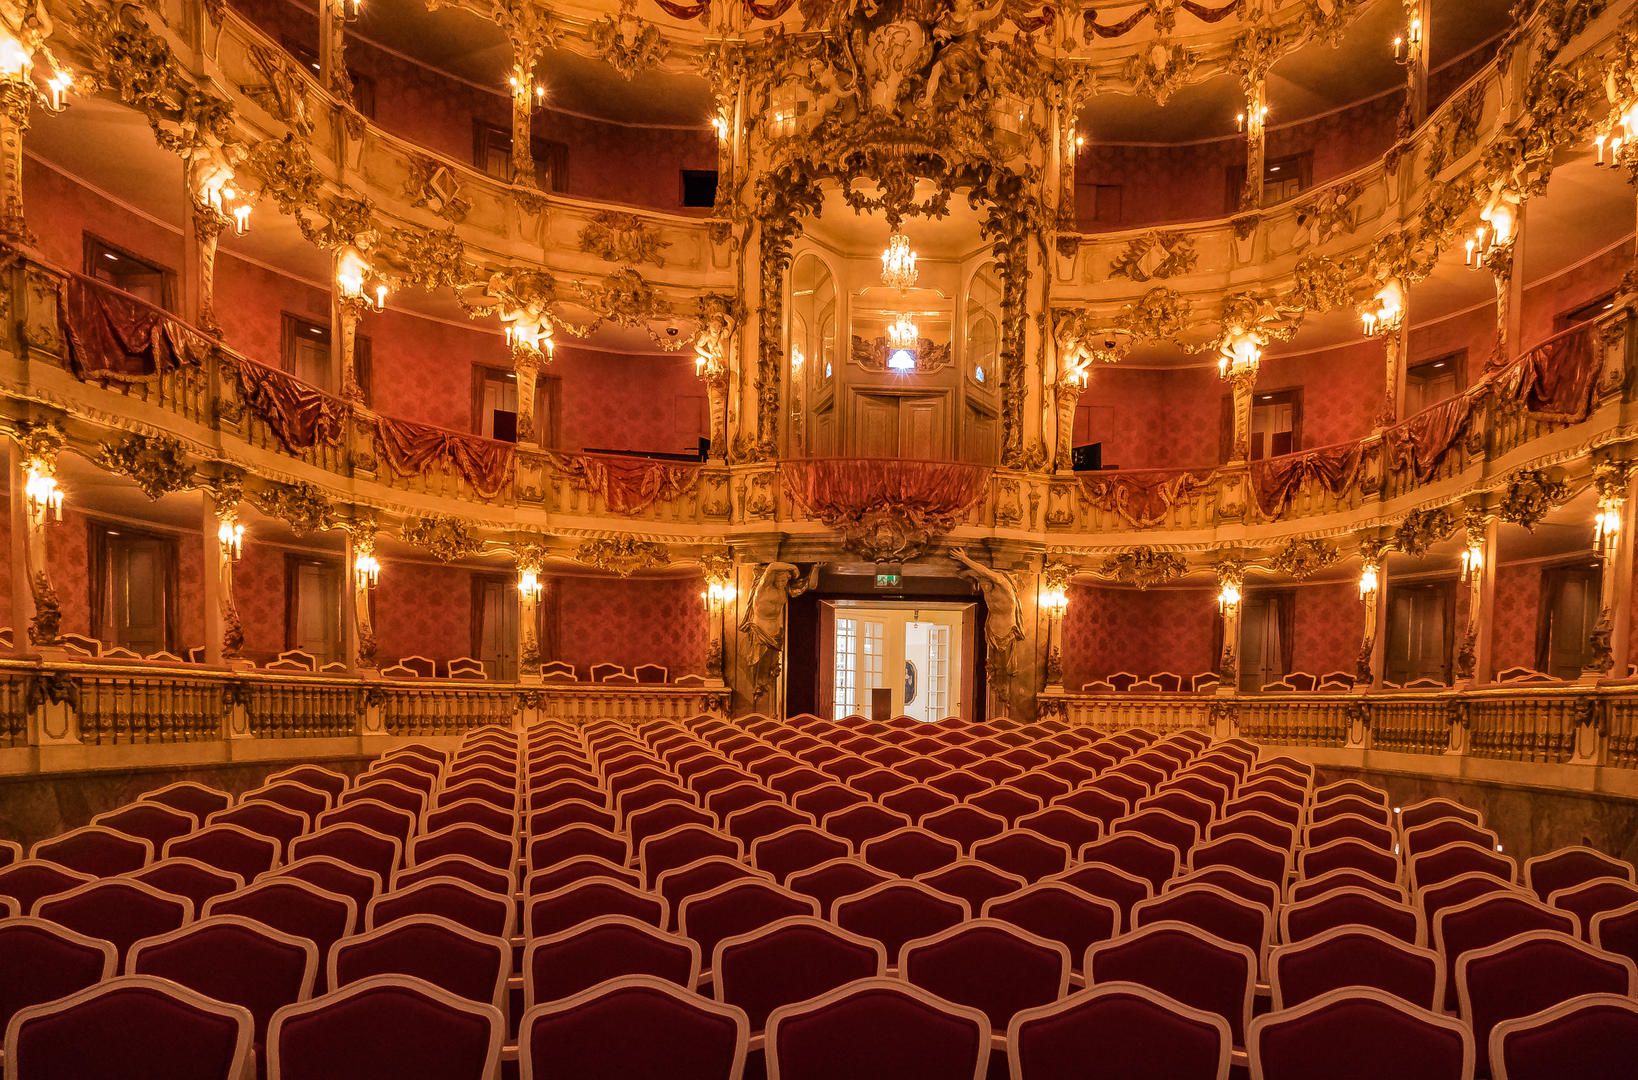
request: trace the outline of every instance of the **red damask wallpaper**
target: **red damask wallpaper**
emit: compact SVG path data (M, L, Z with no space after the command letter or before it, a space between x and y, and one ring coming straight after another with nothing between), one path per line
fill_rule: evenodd
M698 438L707 432L706 397L703 382L695 375L692 358L674 355L622 355L560 346L548 374L557 380L557 447L571 451L590 448L671 453L696 451Z
M443 661L471 654L471 611L472 571L438 564L384 560L379 587L375 591L375 612L378 658L382 667L411 654Z
M1529 348L1555 333L1555 319L1612 292L1618 291L1623 277L1633 267L1634 249L1633 238L1629 237L1610 250L1562 273L1526 289L1522 318L1524 347Z
M61 521L50 525L47 541L47 559L62 613L61 632L90 635L88 520L83 514L74 509L71 502L64 508Z
M1086 431L1091 441L1102 441L1104 467L1126 469L1215 466L1219 460L1224 386L1213 367L1145 368L1121 365L1103 365L1092 368L1089 382L1080 399L1077 439Z
M1537 664L1537 640L1539 611L1542 589L1542 566L1538 563L1498 564L1495 591L1495 607L1492 624L1492 657L1494 670L1498 673L1513 667L1535 668Z
M639 664L654 663L668 667L672 676L703 672L708 633L702 600L703 580L696 575L672 578L627 579L552 575L551 587L557 591L558 659L573 664L584 679L593 664L616 663L630 669Z
M235 568L235 598L244 632L244 651L253 658L261 660L269 659L285 648L285 549L257 543L252 532L243 546L243 555Z
M1294 590L1293 618L1294 622L1292 666L1294 670L1322 676L1335 670L1353 674L1364 631L1364 611L1356 581L1349 581L1297 586Z
M367 315L360 331L371 339L371 401L373 407L385 415L437 425L465 432L473 431L474 369L478 364L507 370L512 366L504 337L489 323L489 333L477 328L420 317L390 308L384 313Z
M77 180L44 165L32 157L24 157L24 182L30 226L38 235L37 248L47 261L77 273L84 270L84 235L87 231L126 251L178 272L182 267L183 239L179 231L165 228L104 197ZM48 117L35 122L49 123Z
M1076 689L1097 678L1124 671L1145 675L1166 671L1187 675L1208 671L1214 667L1213 647L1216 615L1214 591L1206 588L1164 588L1148 590L1079 584L1071 586L1069 605L1062 630L1066 688Z
M1272 354L1263 359L1256 390L1260 394L1290 389L1301 390L1301 448L1312 448L1353 440L1369 434L1383 408L1386 358L1384 342L1368 340L1335 349L1284 356Z
M247 357L275 367L282 364L283 336L283 318L286 313L327 326L330 322L328 291L235 257L232 252L234 239L224 235L216 267L216 300L225 343Z

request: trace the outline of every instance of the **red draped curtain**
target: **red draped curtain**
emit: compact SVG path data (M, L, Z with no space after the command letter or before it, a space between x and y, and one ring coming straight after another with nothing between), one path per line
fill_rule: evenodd
M82 275L67 275L60 286L59 319L70 369L78 378L125 382L142 382L161 377L172 366L201 363L213 341L160 308Z
M283 446L293 452L309 448L320 442L338 446L342 440L349 411L347 403L330 395L284 371L241 357L234 357L241 392L250 411L268 425Z
M637 514L659 501L671 501L692 490L697 483L701 466L694 463L590 453L553 453L549 456L554 467L575 489L602 495L608 511L627 516Z
M397 475L416 475L435 462L454 469L484 499L498 496L512 477L515 461L515 446L511 443L415 422L379 417L377 421L377 442L388 465Z
M1089 473L1079 474L1084 497L1092 505L1102 510L1115 513L1136 528L1149 528L1161 523L1174 506L1187 501L1211 486L1214 473L1174 469L1160 469Z
M785 489L810 513L824 520L854 517L872 508L887 506L937 518L957 517L971 509L984 495L991 467L958 462L857 458L788 460L781 465Z

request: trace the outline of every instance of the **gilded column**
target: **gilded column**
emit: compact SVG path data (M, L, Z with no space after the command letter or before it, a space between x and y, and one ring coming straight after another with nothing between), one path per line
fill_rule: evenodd
M1492 679L1492 631L1496 568L1497 519L1481 510L1470 508L1464 518L1465 546L1462 556L1462 581L1468 591L1468 606L1466 624L1456 658L1456 681L1458 685L1483 684Z
M1232 370L1229 375L1232 393L1233 431L1231 462L1246 462L1249 458L1253 400L1257 374L1256 366L1247 366Z
M1064 667L1062 649L1062 626L1069 604L1068 588L1072 574L1071 567L1061 563L1048 563L1043 567L1040 606L1048 620L1047 653L1045 672L1046 692L1063 693Z
M1226 559L1216 566L1216 575L1219 586L1218 602L1223 624L1222 650L1218 659L1219 693L1232 693L1237 691L1239 678L1239 647L1244 565L1239 559Z
M545 550L537 544L527 544L518 552L517 561L520 608L517 649L520 682L537 683L541 681L543 657L539 635L539 607L544 589L542 574L545 556Z
M727 621L737 595L736 584L736 569L731 551L724 550L704 553L700 558L705 585L704 600L707 614L708 648L706 659L706 677L714 686L725 682L725 645Z
M1245 97L1245 111L1243 115L1243 125L1247 141L1246 176L1240 200L1240 210L1245 211L1260 209L1262 205L1263 181L1265 170L1267 101L1265 76L1259 71L1252 77L1242 81Z
M333 346L339 378L340 395L345 399L356 404L364 404L364 393L358 377L356 358L358 328L364 313L371 305L360 295L339 295L334 298L333 313L336 331L333 335Z
M550 32L539 21L540 16L531 4L505 5L501 10L502 24L512 49L512 68L510 78L512 113L511 183L537 188L538 180L532 150L532 113L544 100L545 88L537 83L535 68Z
M1632 614L1633 532L1633 487L1637 474L1632 461L1612 457L1596 464L1594 478L1598 499L1595 521L1594 548L1602 561L1600 605L1599 615L1590 639L1590 663L1583 673L1584 678L1623 677L1626 671Z
M374 554L377 526L373 516L365 515L355 520L346 529L346 558L350 581L344 592L346 597L345 628L347 663L352 670L374 670L377 665L377 648L371 600L373 592L379 581L380 565Z
M1485 223L1480 229L1482 253L1478 262L1492 273L1496 291L1496 359L1508 362L1519 355L1522 345L1523 279L1516 271L1524 237L1525 221L1525 203L1512 193L1504 190L1494 195L1481 216Z
M1385 649L1381 646L1385 636L1387 607L1383 600L1387 586L1386 559L1387 543L1368 539L1360 544L1362 563L1359 586L1363 612L1363 632L1354 675L1355 687L1380 690L1383 680Z
M60 519L63 496L55 476L57 457L67 442L62 428L51 421L22 421L15 430L17 442L12 488L14 502L21 494L23 514L23 562L27 585L26 633L29 644L35 648L54 645L59 641L62 614L49 567L49 524ZM24 619L14 629L14 642L21 644Z
M538 446L537 436L536 405L538 376L543 357L541 350L532 346L514 344L512 350L513 367L515 375L517 398L517 440L520 445Z
M338 99L349 104L354 104L353 85L345 60L345 25L357 19L361 10L362 0L321 0L319 16L319 75L321 83Z
M1428 106L1429 54L1427 36L1430 20L1429 0L1403 0L1405 25L1394 41L1395 59L1406 68L1406 98L1398 123L1400 139L1407 137L1426 119Z
M220 210L195 196L190 198L191 208L188 224L190 255L186 277L189 309L184 312L185 317L207 333L220 333L214 302L214 273L220 233L230 223Z
M22 170L24 137L30 126L30 116L34 90L31 83L10 77L2 77L0 81L0 237L13 244L30 244L34 238L27 226L24 211Z
M241 659L244 635L235 592L235 566L242 553L244 528L238 517L238 508L243 496L243 477L236 470L225 473L206 484L202 532L205 556L206 664L216 665Z

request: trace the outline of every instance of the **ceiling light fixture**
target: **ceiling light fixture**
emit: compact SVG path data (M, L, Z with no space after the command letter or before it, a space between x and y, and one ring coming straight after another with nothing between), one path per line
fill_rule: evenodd
M891 235L887 247L882 254L882 280L885 285L905 291L915 286L918 279L917 256L903 232L895 229Z

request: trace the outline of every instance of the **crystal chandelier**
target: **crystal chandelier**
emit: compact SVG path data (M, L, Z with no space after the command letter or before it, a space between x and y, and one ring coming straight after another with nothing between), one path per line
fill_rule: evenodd
M885 285L904 291L915 286L918 279L916 265L917 255L910 247L908 239L901 231L895 230L890 237L888 245L882 254L882 280Z
M920 340L919 329L912 319L906 314L902 314L887 328L887 337L890 349L887 364L888 368L895 371L913 371L916 366Z

